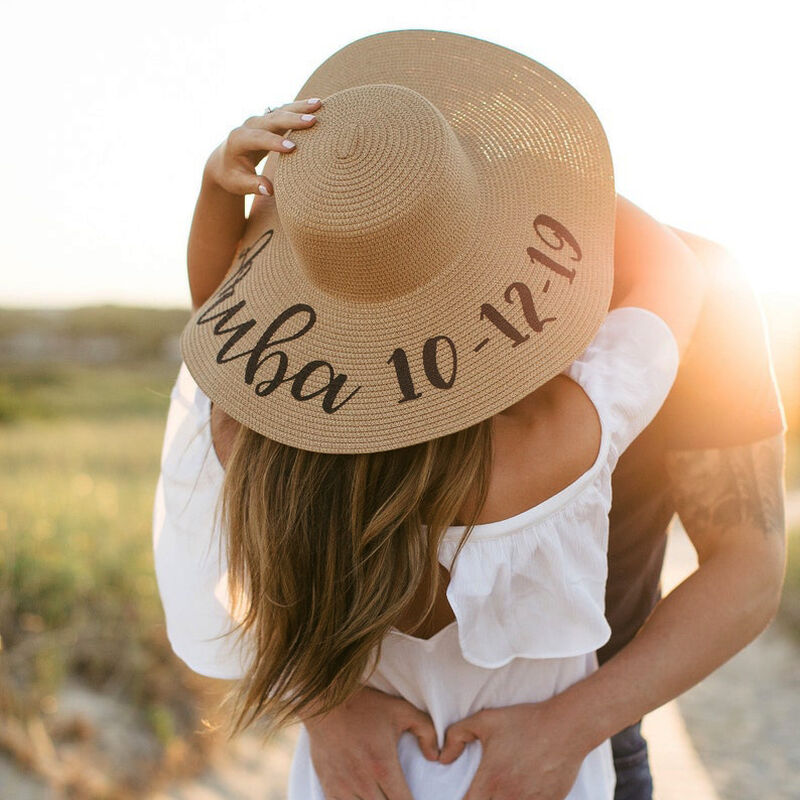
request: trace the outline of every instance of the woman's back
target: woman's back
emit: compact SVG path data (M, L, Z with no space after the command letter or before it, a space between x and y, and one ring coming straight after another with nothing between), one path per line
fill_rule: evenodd
M488 495L476 518L476 524L486 524L511 517L540 504L575 481L590 468L597 458L601 436L600 424L594 406L578 384L563 374L557 376L512 406L493 417L494 460L491 466ZM439 592L432 611L418 627L413 624L422 611L430 576L424 578L417 597L396 622L396 629L426 640L454 621L455 616L446 597L449 575L445 567L439 563L440 576ZM210 416L213 446L222 465L226 464L239 423L212 403ZM459 511L453 524L460 525L471 517L475 500L473 494Z

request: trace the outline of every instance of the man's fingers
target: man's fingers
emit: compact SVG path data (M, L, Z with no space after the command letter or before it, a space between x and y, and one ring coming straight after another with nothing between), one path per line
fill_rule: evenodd
M464 730L460 730L453 732L448 730L438 761L444 764L448 764L457 759L462 753L467 742L473 741L478 737Z
M492 786L489 777L488 770L484 769L482 764L480 764L466 793L461 800L485 800L492 797Z
M387 800L414 800L409 788L404 774L400 766L399 760L396 757L387 764L387 770L384 775L379 781L379 786Z
M479 738L483 735L482 718L479 712L449 726L446 732L444 744L439 759L439 763L450 763L461 755L466 744Z
M374 780L368 780L363 777L359 779L351 775L348 781L339 780L322 784L323 794L326 800L386 800L386 796ZM390 800L395 800L390 795ZM413 799L409 794L409 800Z
M417 739L421 750L427 759L437 761L439 755L436 731L431 716L407 701L398 698L398 702L395 719L398 732L410 731Z
M421 750L427 759L434 761L438 760L439 753L436 730L429 716L423 712L418 712L418 715L414 715L407 728L411 732L416 736Z

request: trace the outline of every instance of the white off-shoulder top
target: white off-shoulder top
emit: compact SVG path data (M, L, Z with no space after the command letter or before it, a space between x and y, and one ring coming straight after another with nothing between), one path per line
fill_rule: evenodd
M446 594L456 619L426 641L394 629L385 638L377 670L365 680L370 686L404 697L431 715L442 746L447 725L484 708L545 700L597 669L595 651L607 641L611 631L604 615L611 474L620 455L653 418L669 392L678 368L678 346L668 325L655 313L635 306L611 310L587 350L563 372L581 386L596 409L602 430L599 452L592 466L570 485L538 505L505 520L475 525L452 569ZM211 443L210 402L183 364L172 391L155 500L153 522L155 566L170 642L176 654L197 672L213 677L233 679L243 676L248 656L245 643L237 647L234 637L219 637L231 628L222 535L214 515L224 473ZM453 764L445 765L425 760L412 733L402 735L397 752L415 800L456 800L465 794L480 760L481 742L471 742ZM568 800L612 800L615 775L608 741L586 757ZM293 758L289 800L324 800L311 760L304 726ZM439 561L448 568L466 526L451 526L441 542Z

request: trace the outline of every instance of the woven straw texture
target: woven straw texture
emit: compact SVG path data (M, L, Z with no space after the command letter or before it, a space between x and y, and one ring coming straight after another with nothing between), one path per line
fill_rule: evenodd
M349 44L326 60L299 91L296 98L322 97L315 126L292 132L296 152L276 154L275 196L255 203L241 244L224 283L193 316L181 336L182 353L190 373L212 401L238 421L272 439L306 450L335 453L374 452L404 447L460 430L505 410L560 372L587 347L606 314L612 288L615 193L611 155L602 126L586 100L562 78L527 56L480 39L442 31L402 30L371 35Z

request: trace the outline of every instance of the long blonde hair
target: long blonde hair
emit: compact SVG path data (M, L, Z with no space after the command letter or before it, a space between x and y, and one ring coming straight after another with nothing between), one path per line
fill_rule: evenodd
M253 656L247 673L225 699L233 718L232 735L258 720L266 738L297 719L327 713L362 687L366 668L377 665L384 636L417 597L424 578L429 576L425 607L416 624L420 624L433 608L439 589L438 549L441 538L469 496L476 498L450 568L470 533L487 496L493 456L492 417L466 429L404 448L373 453L333 454L306 451L276 442L240 425L226 467L221 506L228 563L228 586L239 620L238 635L245 636Z

